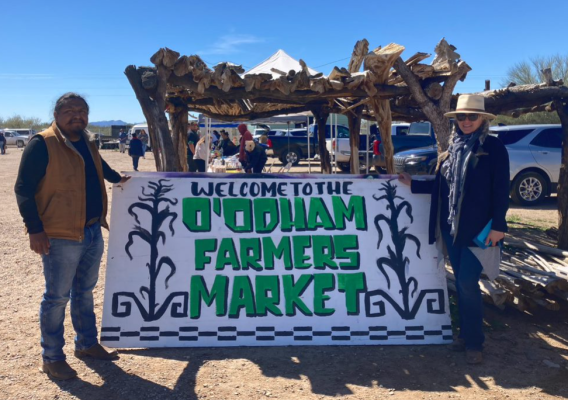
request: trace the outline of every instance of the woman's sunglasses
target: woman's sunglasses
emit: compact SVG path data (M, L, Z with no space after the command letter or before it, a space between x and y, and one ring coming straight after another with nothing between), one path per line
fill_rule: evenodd
M476 121L479 117L479 114L471 113L472 114L459 113L457 114L456 115L456 119L461 122L465 121L467 117L467 119L472 122Z

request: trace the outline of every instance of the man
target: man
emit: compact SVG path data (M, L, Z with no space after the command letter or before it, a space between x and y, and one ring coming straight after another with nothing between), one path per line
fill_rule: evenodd
M191 172L197 172L198 168L193 158L195 153L195 146L199 140L199 136L198 131L199 127L196 121L190 123L190 131L188 135L187 150L187 156L188 170Z
M0 154L4 155L5 153L6 143L6 139L4 135L4 132L0 132Z
M219 150L220 150L223 157L228 157L233 155L237 153L238 151L238 147L230 140L229 135L226 131L222 130L220 131L221 137L221 138L218 143L217 148Z
M15 187L17 202L29 236L30 248L42 257L45 280L45 290L40 309L40 326L43 364L41 370L54 378L62 380L73 378L78 374L67 363L63 352L64 340L64 321L66 304L71 297L71 318L76 332L74 356L81 358L89 356L96 359L109 360L118 358L117 351L109 352L98 343L92 291L96 284L104 245L100 227L109 228L106 221L107 201L104 179L114 183L125 183L130 177L122 177L108 166L101 157L91 137L85 130L87 126L89 107L82 97L73 93L66 93L57 100L54 111L54 121L50 128L32 137L23 154Z
M128 137L128 134L123 130L125 129L121 129L119 135L119 149L121 153L125 153L126 149L126 145Z

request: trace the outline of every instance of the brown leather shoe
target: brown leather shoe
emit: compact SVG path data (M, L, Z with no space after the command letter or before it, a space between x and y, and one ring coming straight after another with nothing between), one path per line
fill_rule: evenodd
M467 350L466 353L466 360L468 364L481 364L483 360L482 352L481 351Z
M87 349L83 350L75 350L74 354L76 358L80 358L90 357L94 359L101 360L115 360L119 358L117 350L108 351L98 343Z
M58 361L51 363L44 363L39 370L47 374L51 377L58 380L66 380L74 378L77 376L77 372L69 366L69 364L64 360Z

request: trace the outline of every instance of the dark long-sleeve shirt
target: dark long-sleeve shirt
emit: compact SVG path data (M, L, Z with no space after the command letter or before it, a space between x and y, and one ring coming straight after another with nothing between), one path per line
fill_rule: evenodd
M464 246L474 246L473 239L484 229L488 222L492 219L492 229L501 232L507 232L506 216L509 203L509 183L510 177L508 152L502 142L496 138L489 136L485 140L483 146L477 146L471 156L464 186L463 198L457 214L458 224L454 244ZM436 225L439 218L441 230L449 230L447 220L449 213L449 188L445 178L438 170L434 181L412 181L411 189L413 193L432 193L429 229L429 242L434 244Z
M35 196L40 181L44 178L49 160L48 150L43 137L35 134L29 142L23 153L15 186L16 197L19 209L27 229L30 234L38 233L43 231L43 225L38 213ZM94 162L85 141L82 137L78 142L71 142L83 158L85 166L86 190L86 222L102 214L102 194ZM118 183L121 179L120 174L114 171L101 157L104 179L113 183Z

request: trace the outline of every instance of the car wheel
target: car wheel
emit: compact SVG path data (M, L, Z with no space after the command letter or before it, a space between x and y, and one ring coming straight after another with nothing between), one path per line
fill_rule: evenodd
M296 150L292 150L288 151L285 151L282 156L281 158L281 162L286 165L290 163L294 166L298 165L300 161L300 157Z
M337 167L343 172L350 172L350 164L348 163L337 163Z
M378 166L375 166L375 172L378 174L387 174L387 173L386 169L382 168Z
M515 179L511 196L515 203L525 206L532 206L538 204L543 201L548 192L547 181L540 173L534 172L527 172L520 175Z
M18 140L17 143L16 142L18 148L23 148L24 146L24 142L20 140Z

